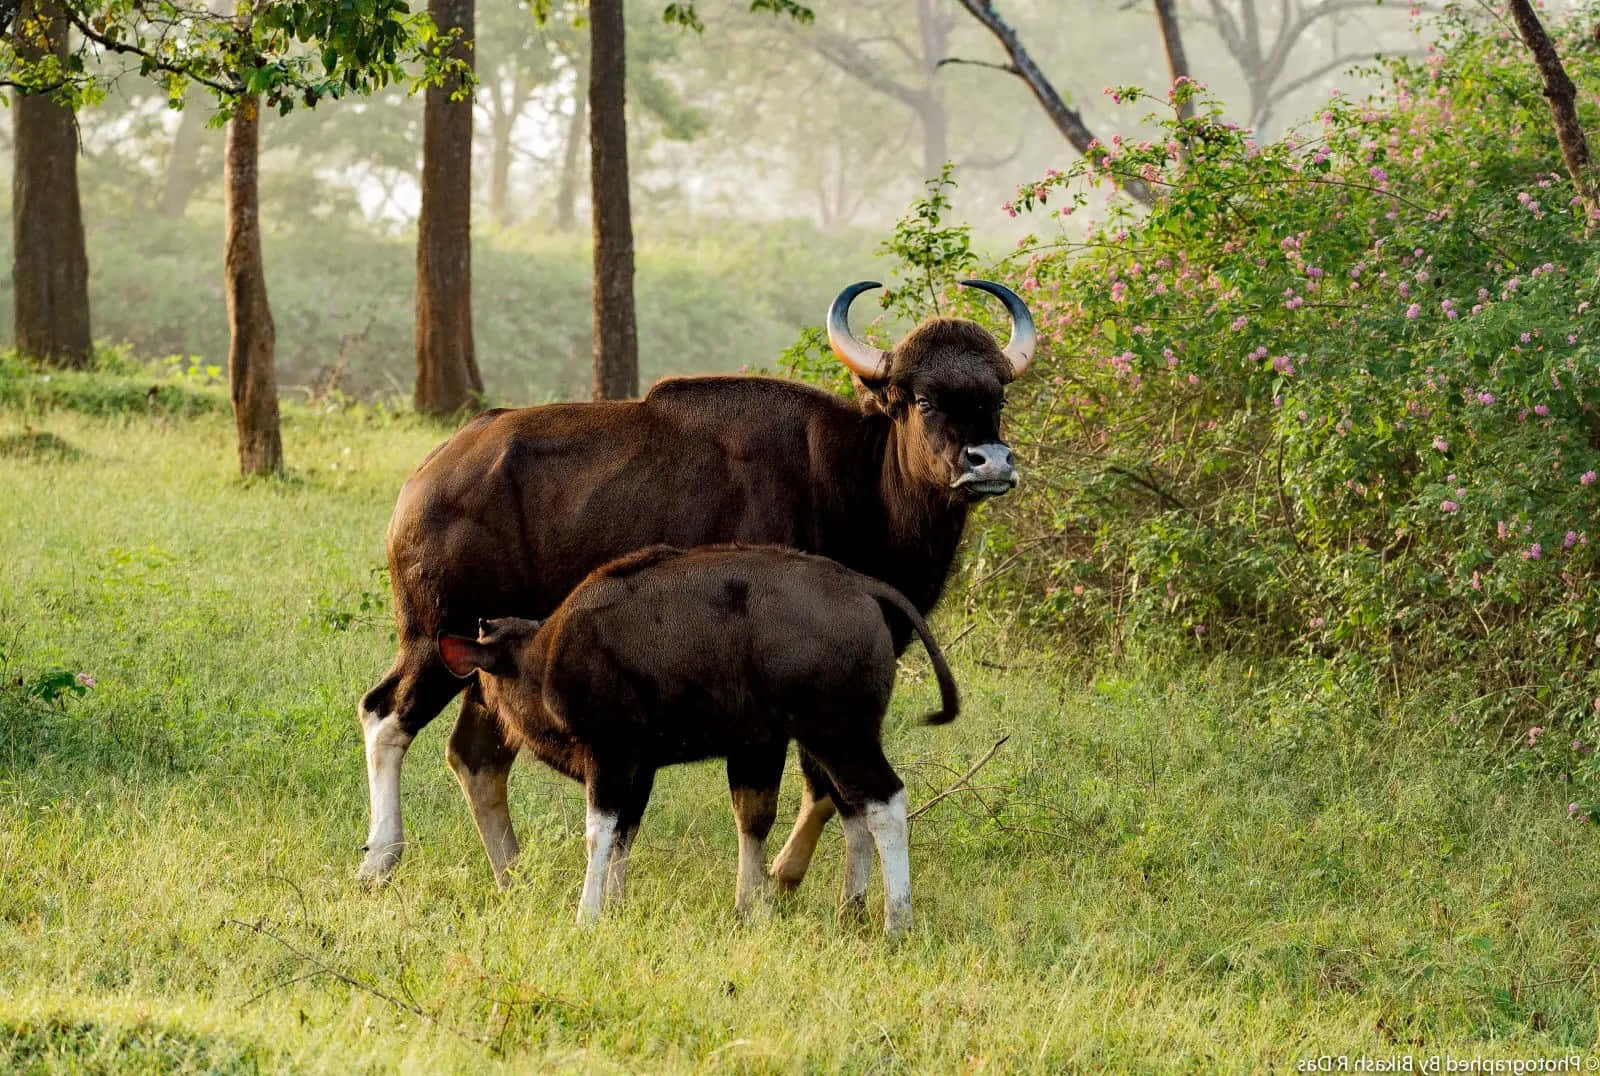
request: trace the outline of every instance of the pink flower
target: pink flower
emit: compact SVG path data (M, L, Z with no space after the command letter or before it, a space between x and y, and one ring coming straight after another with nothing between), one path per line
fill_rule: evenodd
M1539 404L1533 408L1533 413L1541 417L1547 417L1549 414L1549 409L1547 405Z
M1419 303L1412 303L1405 312L1406 319L1414 320L1419 317L1421 309Z
M1580 806L1576 801L1568 804L1568 810L1569 816L1576 815L1580 808Z
M1533 726L1528 729L1527 734L1527 740L1530 747L1534 746L1539 738L1545 731L1544 727L1538 726Z
M1508 535L1508 529L1506 521L1501 520L1497 522L1497 535L1500 540L1505 540Z
M1455 501L1446 499L1442 501L1440 507L1443 512L1448 513L1455 513L1459 508L1459 504Z
M1322 629L1325 625L1325 618L1320 616L1310 618L1309 627L1313 629Z
M1594 484L1597 478L1597 473L1593 470L1589 470L1582 474L1579 480L1581 485L1587 486Z
M1473 571L1470 583L1471 587L1476 591L1481 591L1482 587L1481 575L1477 569Z
M97 683L96 679L92 675L81 672L76 675L76 681L80 684L86 687L95 687Z
M1207 630L1206 626L1202 624L1194 625L1193 631L1198 636L1202 636L1206 634Z
M1522 559L1529 560L1537 560L1541 558L1542 554L1542 545L1539 543L1534 543L1521 553Z
M1449 451L1449 443L1443 436L1436 436L1433 440L1432 447L1441 452L1445 452Z
M1476 399L1482 405L1487 406L1491 405L1495 402L1495 398L1493 394L1488 392L1478 392Z
M1564 548L1570 548L1578 542L1579 536L1577 532L1573 530L1569 530L1565 535L1563 544Z
M1531 342L1532 336L1531 332L1522 332L1519 338L1520 342L1525 344Z

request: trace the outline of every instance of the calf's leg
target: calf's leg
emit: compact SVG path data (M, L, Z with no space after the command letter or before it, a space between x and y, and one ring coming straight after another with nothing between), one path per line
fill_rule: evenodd
M772 744L759 745L728 755L727 772L732 806L739 838L738 868L735 908L740 915L748 915L764 902L768 894L765 843L776 818L777 800L787 742L779 741Z
M905 934L912 925L906 796L903 785L884 756L880 745L875 741L836 741L812 746L832 780L845 817L859 816L877 849L882 866L885 891L885 932L892 937ZM847 887L851 880L847 863Z
M773 863L772 876L780 893L787 894L797 889L806 874L822 832L828 821L836 812L831 783L825 771L805 748L800 748L799 755L803 783L800 809L789 837Z
M846 843L846 861L839 901L838 915L842 919L860 919L865 917L866 897L873 860L874 840L864 816L858 812L841 812L841 821Z
M387 880L400 859L404 848L400 787L404 756L415 735L441 711L462 686L438 660L429 639L405 639L391 671L362 698L358 713L363 735L369 791L370 818L368 835L357 877L368 886Z
M483 704L479 687L475 679L467 691L447 749L447 760L463 792L488 857L497 884L503 887L509 883L509 868L520 850L509 812L507 782L518 749L507 743L499 723Z
M586 793L587 805L585 831L588 859L577 915L579 924L591 924L598 919L606 900L613 855L622 839L625 824L636 830L653 775L623 760L590 758L586 775ZM644 792L640 796L640 776ZM625 875L625 858L621 867Z
M637 835L653 784L654 771L646 769L637 776L629 789L625 806L619 814L617 839L612 848L604 886L604 895L606 903L620 903L623 898L632 843Z

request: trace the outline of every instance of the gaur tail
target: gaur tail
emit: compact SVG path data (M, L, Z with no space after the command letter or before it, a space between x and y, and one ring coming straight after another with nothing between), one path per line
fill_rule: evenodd
M937 725L948 723L959 715L960 705L958 690L944 656L923 617L911 602L895 588L870 577L861 576L863 588L883 606L891 606L907 619L920 638L931 661L940 687L942 708L924 717L924 724Z

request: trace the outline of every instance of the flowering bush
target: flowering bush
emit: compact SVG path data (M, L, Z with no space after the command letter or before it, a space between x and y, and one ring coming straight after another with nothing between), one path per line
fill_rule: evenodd
M1381 95L1359 102L1336 96L1311 123L1277 143L1258 144L1184 82L1173 91L1201 104L1194 120L1166 122L1164 139L1097 146L1084 162L1023 189L1006 209L1062 222L1104 196L1115 179L1135 175L1165 195L1145 216L1117 207L1084 237L1025 241L1008 269L1034 310L1044 345L1034 371L1013 387L1008 431L1023 465L1024 488L994 506L976 540L974 574L1037 625L1107 649L1185 646L1305 658L1312 668L1361 665L1386 681L1445 694L1504 743L1533 723L1563 732L1520 745L1547 763L1582 770L1593 758L1564 742L1593 743L1600 732L1596 555L1600 459L1600 255L1563 169L1536 69L1510 31L1451 16L1422 60L1391 64ZM1575 24L1552 28L1578 86L1600 86L1600 59ZM1587 128L1600 131L1596 92L1584 89L1579 103ZM1137 89L1116 89L1120 101L1150 100Z

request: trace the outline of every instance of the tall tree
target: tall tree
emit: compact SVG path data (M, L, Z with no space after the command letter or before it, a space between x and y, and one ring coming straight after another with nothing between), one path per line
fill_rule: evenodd
M575 90L563 146L560 176L555 200L553 228L558 232L570 232L574 227L580 170L588 121L587 107L589 78L586 59L579 59L575 65Z
M283 462L275 368L275 328L268 301L262 255L259 219L259 98L251 94L238 102L228 123L224 158L226 231L224 257L225 295L230 334L228 362L229 384L237 433L240 470L246 476L281 474Z
M1259 131L1268 125L1277 106L1287 97L1359 62L1376 58L1379 48L1342 52L1337 48L1328 60L1314 64L1294 59L1303 44L1315 42L1319 24L1337 25L1339 19L1352 13L1369 12L1375 7L1371 0L1274 0L1269 11L1266 0L1206 0L1221 40L1245 79L1248 96L1248 125ZM1388 52L1392 55L1409 51L1404 48Z
M459 61L461 69L425 91L423 157L417 264L415 408L430 414L452 414L469 405L484 388L475 357L471 316L471 152L473 125L470 74L473 64L474 0L430 0L429 10L441 35L453 35L446 46L450 58Z
M905 21L902 5L896 4L882 12L883 33L855 33L864 12L853 8L846 17L851 32L819 26L799 31L822 57L869 88L899 102L915 116L921 133L920 179L937 176L950 155L948 143L949 115L936 77L940 63L946 56L954 19L938 0L914 0L915 38L908 42L896 30ZM885 52L910 64L884 59Z
M190 200L204 179L204 173L199 164L199 157L207 132L206 114L199 105L191 105L182 112L180 121L172 140L164 168L157 210L164 217L174 219L183 217Z
M13 266L15 347L25 355L63 366L85 366L92 357L88 291L88 263L77 176L78 137L73 109L58 99L67 77L69 21L55 0L22 0L10 27L16 60L40 69L40 85L19 85L13 109Z
M590 9L589 116L594 253L593 394L596 399L622 399L638 393L637 331L633 295L634 255L630 205L625 106L626 69L623 0L592 0Z

